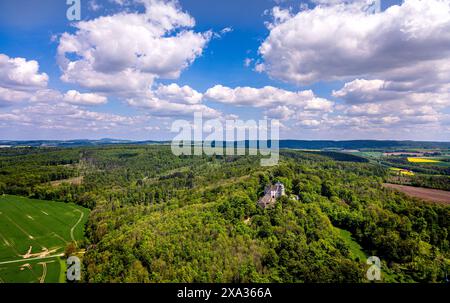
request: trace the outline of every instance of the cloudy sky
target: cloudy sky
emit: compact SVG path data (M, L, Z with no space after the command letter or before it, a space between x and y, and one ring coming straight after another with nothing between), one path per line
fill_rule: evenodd
M61 0L9 0L0 2L0 139L36 139L115 138L141 140L173 139L170 127L176 119L193 120L194 112L202 112L205 119L279 119L281 124L281 138L300 139L398 139L450 141L450 0L381 0L381 12L363 0L226 0L184 0L174 1L152 0L81 0L81 22L69 21L66 16L68 6Z

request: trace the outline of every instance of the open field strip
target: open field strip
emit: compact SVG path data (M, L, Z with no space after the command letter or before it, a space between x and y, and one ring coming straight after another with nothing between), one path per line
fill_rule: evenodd
M417 198L426 201L433 202L437 203L450 204L450 191L432 189L417 187L386 183L382 185L387 188L393 189L404 193L409 196Z

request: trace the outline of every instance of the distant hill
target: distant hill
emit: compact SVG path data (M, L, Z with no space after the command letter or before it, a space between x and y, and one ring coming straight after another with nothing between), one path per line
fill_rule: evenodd
M316 141L294 140L280 140L280 148L307 149L381 149L397 149L418 148L433 149L435 148L446 149L450 148L450 142L434 142L412 141L393 141L387 140L383 141L373 140L362 140L340 141L331 141L324 140Z
M103 145L118 144L124 144L133 143L133 141L127 140L106 139L94 140L90 140L79 139L75 140L40 140L18 141L0 140L0 146L7 146L16 147L20 146L27 147L68 147L91 146Z
M299 149L315 149L319 150L328 149L365 149L396 150L416 148L431 149L450 149L450 142L436 142L414 141L394 141L386 140L382 141L374 140L357 140L343 141L321 140L314 141L300 140L280 140L279 144L280 148ZM171 141L137 141L105 138L98 140L86 140L82 139L72 140L34 140L26 141L0 140L0 146L7 146L16 147L20 146L41 147L69 147L92 146L119 144L167 144ZM248 140L245 145L248 146Z

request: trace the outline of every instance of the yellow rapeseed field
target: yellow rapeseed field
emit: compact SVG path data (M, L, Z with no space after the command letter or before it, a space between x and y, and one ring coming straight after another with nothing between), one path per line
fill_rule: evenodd
M432 159L426 158L414 158L410 157L409 159L408 157L408 161L414 163L439 163L440 161Z
M397 168L390 168L390 170L394 171L399 174L402 175L410 176L414 176L416 174L413 172L408 170Z

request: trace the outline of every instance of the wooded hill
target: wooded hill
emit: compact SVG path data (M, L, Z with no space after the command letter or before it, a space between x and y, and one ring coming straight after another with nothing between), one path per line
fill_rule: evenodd
M82 244L86 249L83 264L83 279L87 282L367 282L365 256L378 256L382 261L383 282L442 282L450 265L449 233L450 227L450 207L423 203L381 186L388 171L377 164L334 160L328 156L294 151L283 152L279 166L268 168L260 167L259 157L174 157L169 146L127 145L99 147L65 148L20 148L0 150L0 192L48 200L74 202L92 209L86 228L86 239ZM278 181L285 185L287 196L280 198L274 208L264 210L256 205L267 185ZM73 178L81 178L83 182L72 182ZM299 200L292 199L290 195L297 195ZM54 183L50 182L63 179L67 181Z

